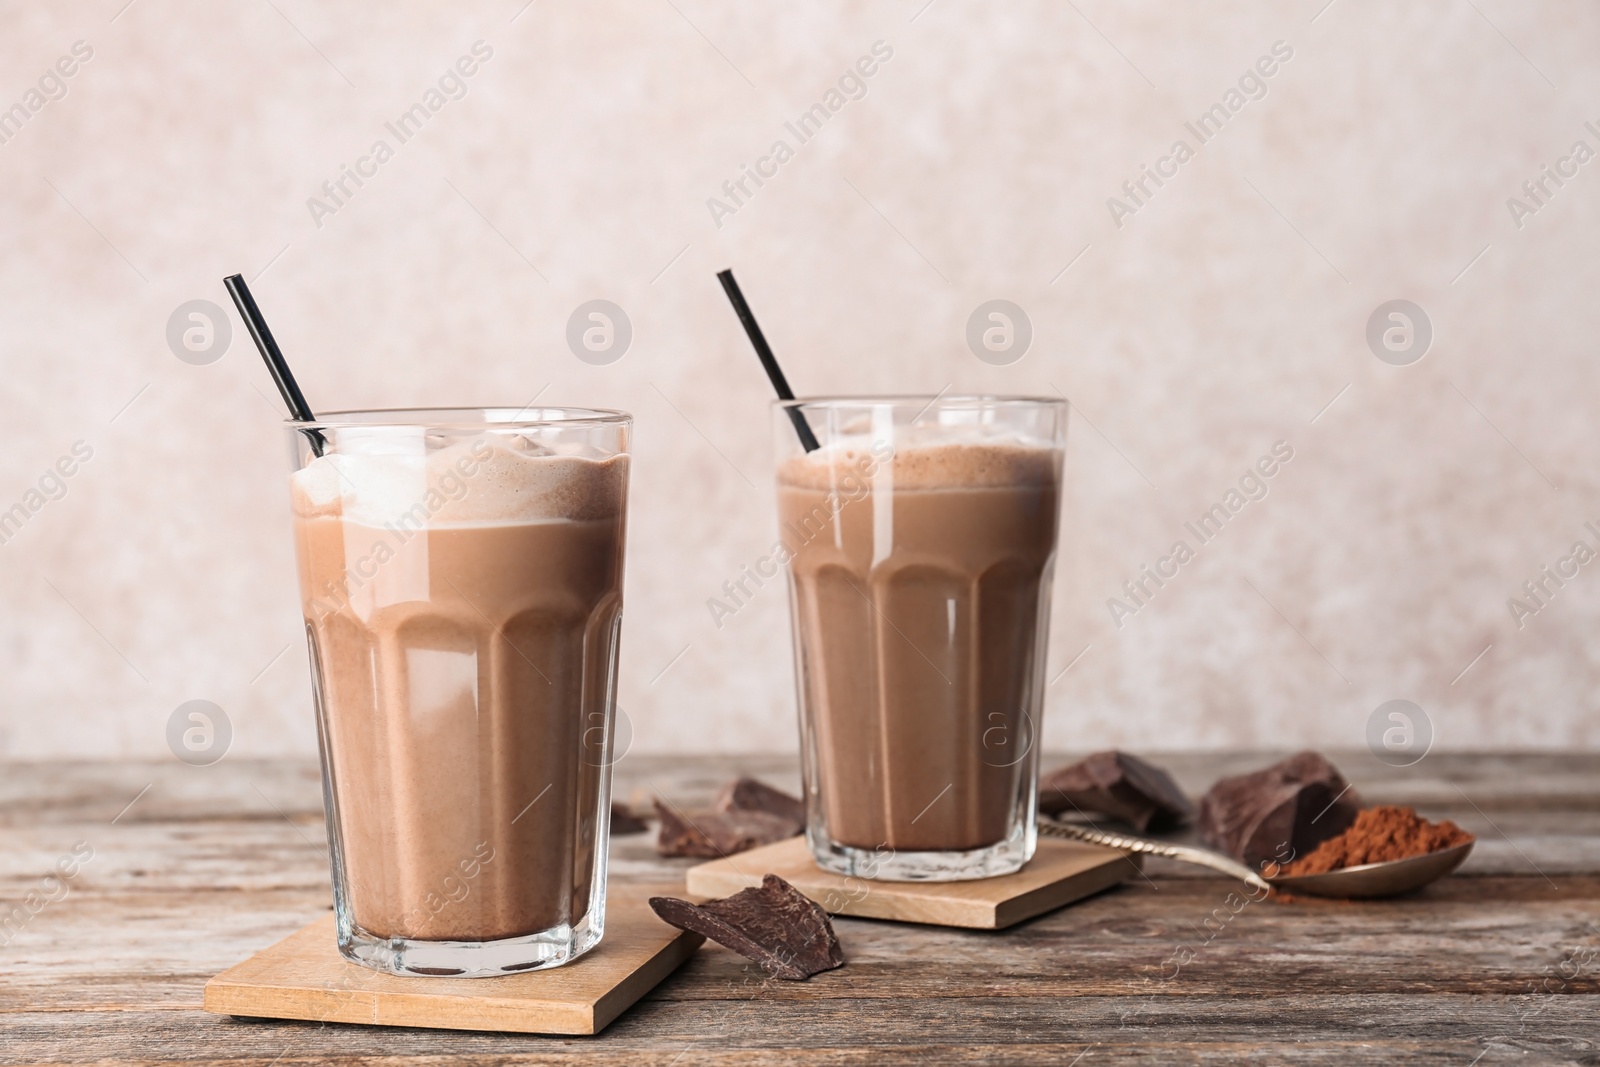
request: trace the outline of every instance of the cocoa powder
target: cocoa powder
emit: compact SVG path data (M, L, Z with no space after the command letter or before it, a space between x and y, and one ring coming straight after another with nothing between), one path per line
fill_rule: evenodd
M1288 864L1283 871L1285 877L1324 873L1342 868L1415 857L1471 841L1474 837L1449 820L1435 824L1421 817L1412 808L1395 806L1377 806L1359 811L1353 824L1344 832L1321 843L1314 851Z

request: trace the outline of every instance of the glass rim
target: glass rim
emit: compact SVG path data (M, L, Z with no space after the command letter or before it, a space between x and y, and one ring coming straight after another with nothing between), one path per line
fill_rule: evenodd
M351 409L325 412L311 421L283 420L282 426L294 431L416 427L501 429L627 425L632 423L632 415L621 410L570 406L535 406L528 404L518 408L485 406L475 407L434 407ZM530 412L535 414L525 418L521 416Z
M772 408L779 409L874 407L887 405L904 406L920 405L926 410L938 405L955 405L967 407L990 407L1069 406L1070 402L1065 397L971 394L948 395L940 394L890 394L864 395L832 395L771 401Z

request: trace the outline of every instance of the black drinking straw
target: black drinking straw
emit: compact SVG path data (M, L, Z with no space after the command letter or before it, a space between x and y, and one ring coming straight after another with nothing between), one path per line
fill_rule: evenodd
M224 284L289 409L291 416L295 421L312 422L315 418L255 301L242 275L237 274L224 279ZM324 454L326 442L319 430L305 430L313 451L319 457Z
M747 334L779 398L791 402L795 397L761 329L755 319L730 269L718 272L717 277ZM785 408L807 453L818 450L820 444L801 410L795 406Z

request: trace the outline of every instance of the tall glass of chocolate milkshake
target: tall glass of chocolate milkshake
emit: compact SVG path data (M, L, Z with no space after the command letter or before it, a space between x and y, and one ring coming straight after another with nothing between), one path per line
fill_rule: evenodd
M294 468L291 485L302 604L315 690L339 947L354 962L398 974L489 976L560 965L594 947L604 930L611 749L622 591L630 416L619 412L562 408L347 411L287 425Z
M1037 745L1045 684L1045 657L1067 411L1066 401L1028 398L895 397L779 401L775 407L781 548L789 579L810 849L823 869L867 878L941 881L981 878L1016 872L1032 857L1036 842Z

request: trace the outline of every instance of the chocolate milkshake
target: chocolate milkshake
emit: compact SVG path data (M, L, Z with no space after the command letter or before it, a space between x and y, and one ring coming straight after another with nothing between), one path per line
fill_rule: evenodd
M609 736L620 620L627 456L584 444L562 444L563 429L384 427L328 428L329 452L292 476L302 599L318 699L342 951L358 961L403 973L492 974L566 962L597 942L601 933L609 793Z
M981 877L1017 869L1031 856L1046 631L1057 530L1061 453L1055 438L980 431L974 427L893 425L880 413L876 435L842 432L833 412L805 407L824 447L808 454L796 450L778 469L780 523L789 559L813 852L824 866L868 877L938 879Z

